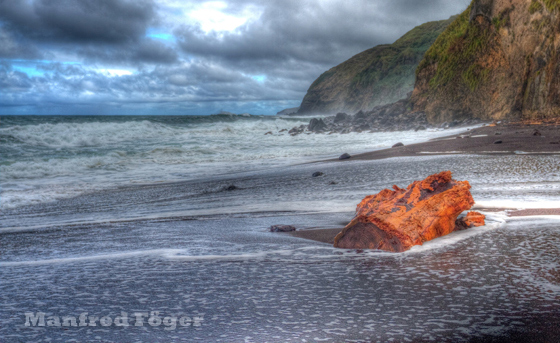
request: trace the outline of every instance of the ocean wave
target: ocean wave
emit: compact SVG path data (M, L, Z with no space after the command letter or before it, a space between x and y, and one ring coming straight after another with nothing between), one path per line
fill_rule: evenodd
M181 133L172 127L157 123L146 121L133 121L122 123L99 122L81 123L60 123L54 124L48 123L44 123L33 125L21 125L0 129L0 138L27 145L57 148L64 147L86 147L99 146L134 140L168 136L173 136Z
M0 208L14 207L48 201L80 194L80 190L87 191L136 182L174 181L267 168L319 159L336 157L345 152L356 153L389 147L397 141L407 144L428 139L438 135L451 134L451 130L436 132L387 133L332 135L304 134L293 137L288 134L287 129L308 123L306 118L297 119L273 117L244 117L220 115L213 118L153 117L146 119L131 118L105 119L99 116L88 120L74 117L64 118L35 118L26 125L22 119L0 129L0 139L9 143L4 144L0 164L0 182L5 183L16 183L20 187L4 187ZM57 191L52 191L51 185L58 185ZM27 187L34 190L20 192Z

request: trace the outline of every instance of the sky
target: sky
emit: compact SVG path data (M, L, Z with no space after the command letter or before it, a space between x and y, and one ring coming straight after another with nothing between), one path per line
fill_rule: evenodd
M446 19L464 10L471 0L237 0L215 1L145 0L0 0L0 114L78 114L201 115L227 111L237 113L274 114L282 109L299 106L310 84L325 71L358 53L377 45L391 43L414 27L428 21Z

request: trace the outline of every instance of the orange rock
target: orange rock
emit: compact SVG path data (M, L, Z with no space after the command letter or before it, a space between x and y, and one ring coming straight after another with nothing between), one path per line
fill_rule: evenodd
M456 220L456 230L462 230L474 227L484 226L485 224L485 215L482 214L478 212L470 211L464 218L460 218Z
M471 208L474 203L470 190L471 186L467 181L453 181L449 170L430 176L422 181L416 181L404 189L394 186L392 190L386 189L377 194L366 197L358 206L354 219L336 236L334 246L339 248L354 249L377 249L394 252L406 251L415 245L420 245L435 238L446 235L455 230L456 220L459 214ZM480 223L479 218L472 215L468 219L473 223Z

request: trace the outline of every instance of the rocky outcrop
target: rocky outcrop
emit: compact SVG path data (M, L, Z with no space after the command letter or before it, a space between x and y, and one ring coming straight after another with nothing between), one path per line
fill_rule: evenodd
M334 116L318 119L313 117L307 126L294 127L288 133L293 136L306 132L309 133L341 133L343 134L353 132L376 132L422 130L436 127L428 122L425 113L420 111L411 111L411 104L407 98L394 103L377 107L370 111L360 111L352 115L344 113L339 113ZM480 120L474 119L464 119L436 125L440 128L448 128L463 125L472 125L480 123Z
M366 197L357 207L356 216L335 238L334 246L339 248L354 249L378 249L393 252L403 252L416 245L421 245L425 242L450 233L455 230L457 217L464 211L470 209L474 203L468 181L457 181L452 179L451 171L446 171L430 176L422 181L416 181L404 189L393 185L393 190L385 189L378 194ZM473 214L464 221L466 226L484 223L484 219Z
M453 19L442 21L426 23L413 29L391 45L381 45L365 51L322 74L310 87L297 114L334 114L338 112L346 112L369 111L378 106L394 102L405 97L414 88L415 76L415 70L426 51L446 26L451 23Z
M484 120L517 119L540 119L560 116L560 1L556 0L474 0L464 13L445 29L426 53L417 70L417 79L412 97L415 110L426 112L428 122L437 123L465 118L479 118Z

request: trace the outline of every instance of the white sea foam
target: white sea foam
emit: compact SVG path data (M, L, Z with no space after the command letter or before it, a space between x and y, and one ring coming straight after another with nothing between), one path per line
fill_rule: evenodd
M304 134L292 137L284 130L307 123L309 119L259 118L250 117L239 120L181 124L161 122L131 120L122 122L91 121L78 123L72 122L46 123L8 126L0 129L0 139L7 139L10 153L0 157L0 181L2 185L1 208L12 208L25 205L47 202L96 190L134 183L148 183L194 179L198 177L232 173L335 157L345 152L352 154L390 147L395 143L397 136L405 145L459 132L465 129L406 132L348 134L344 135ZM264 135L271 130L272 135Z
M486 208L487 209L539 209L560 208L560 201L538 200L540 201L525 201L506 199L502 199L498 200L491 200L477 201L473 207L473 210Z

